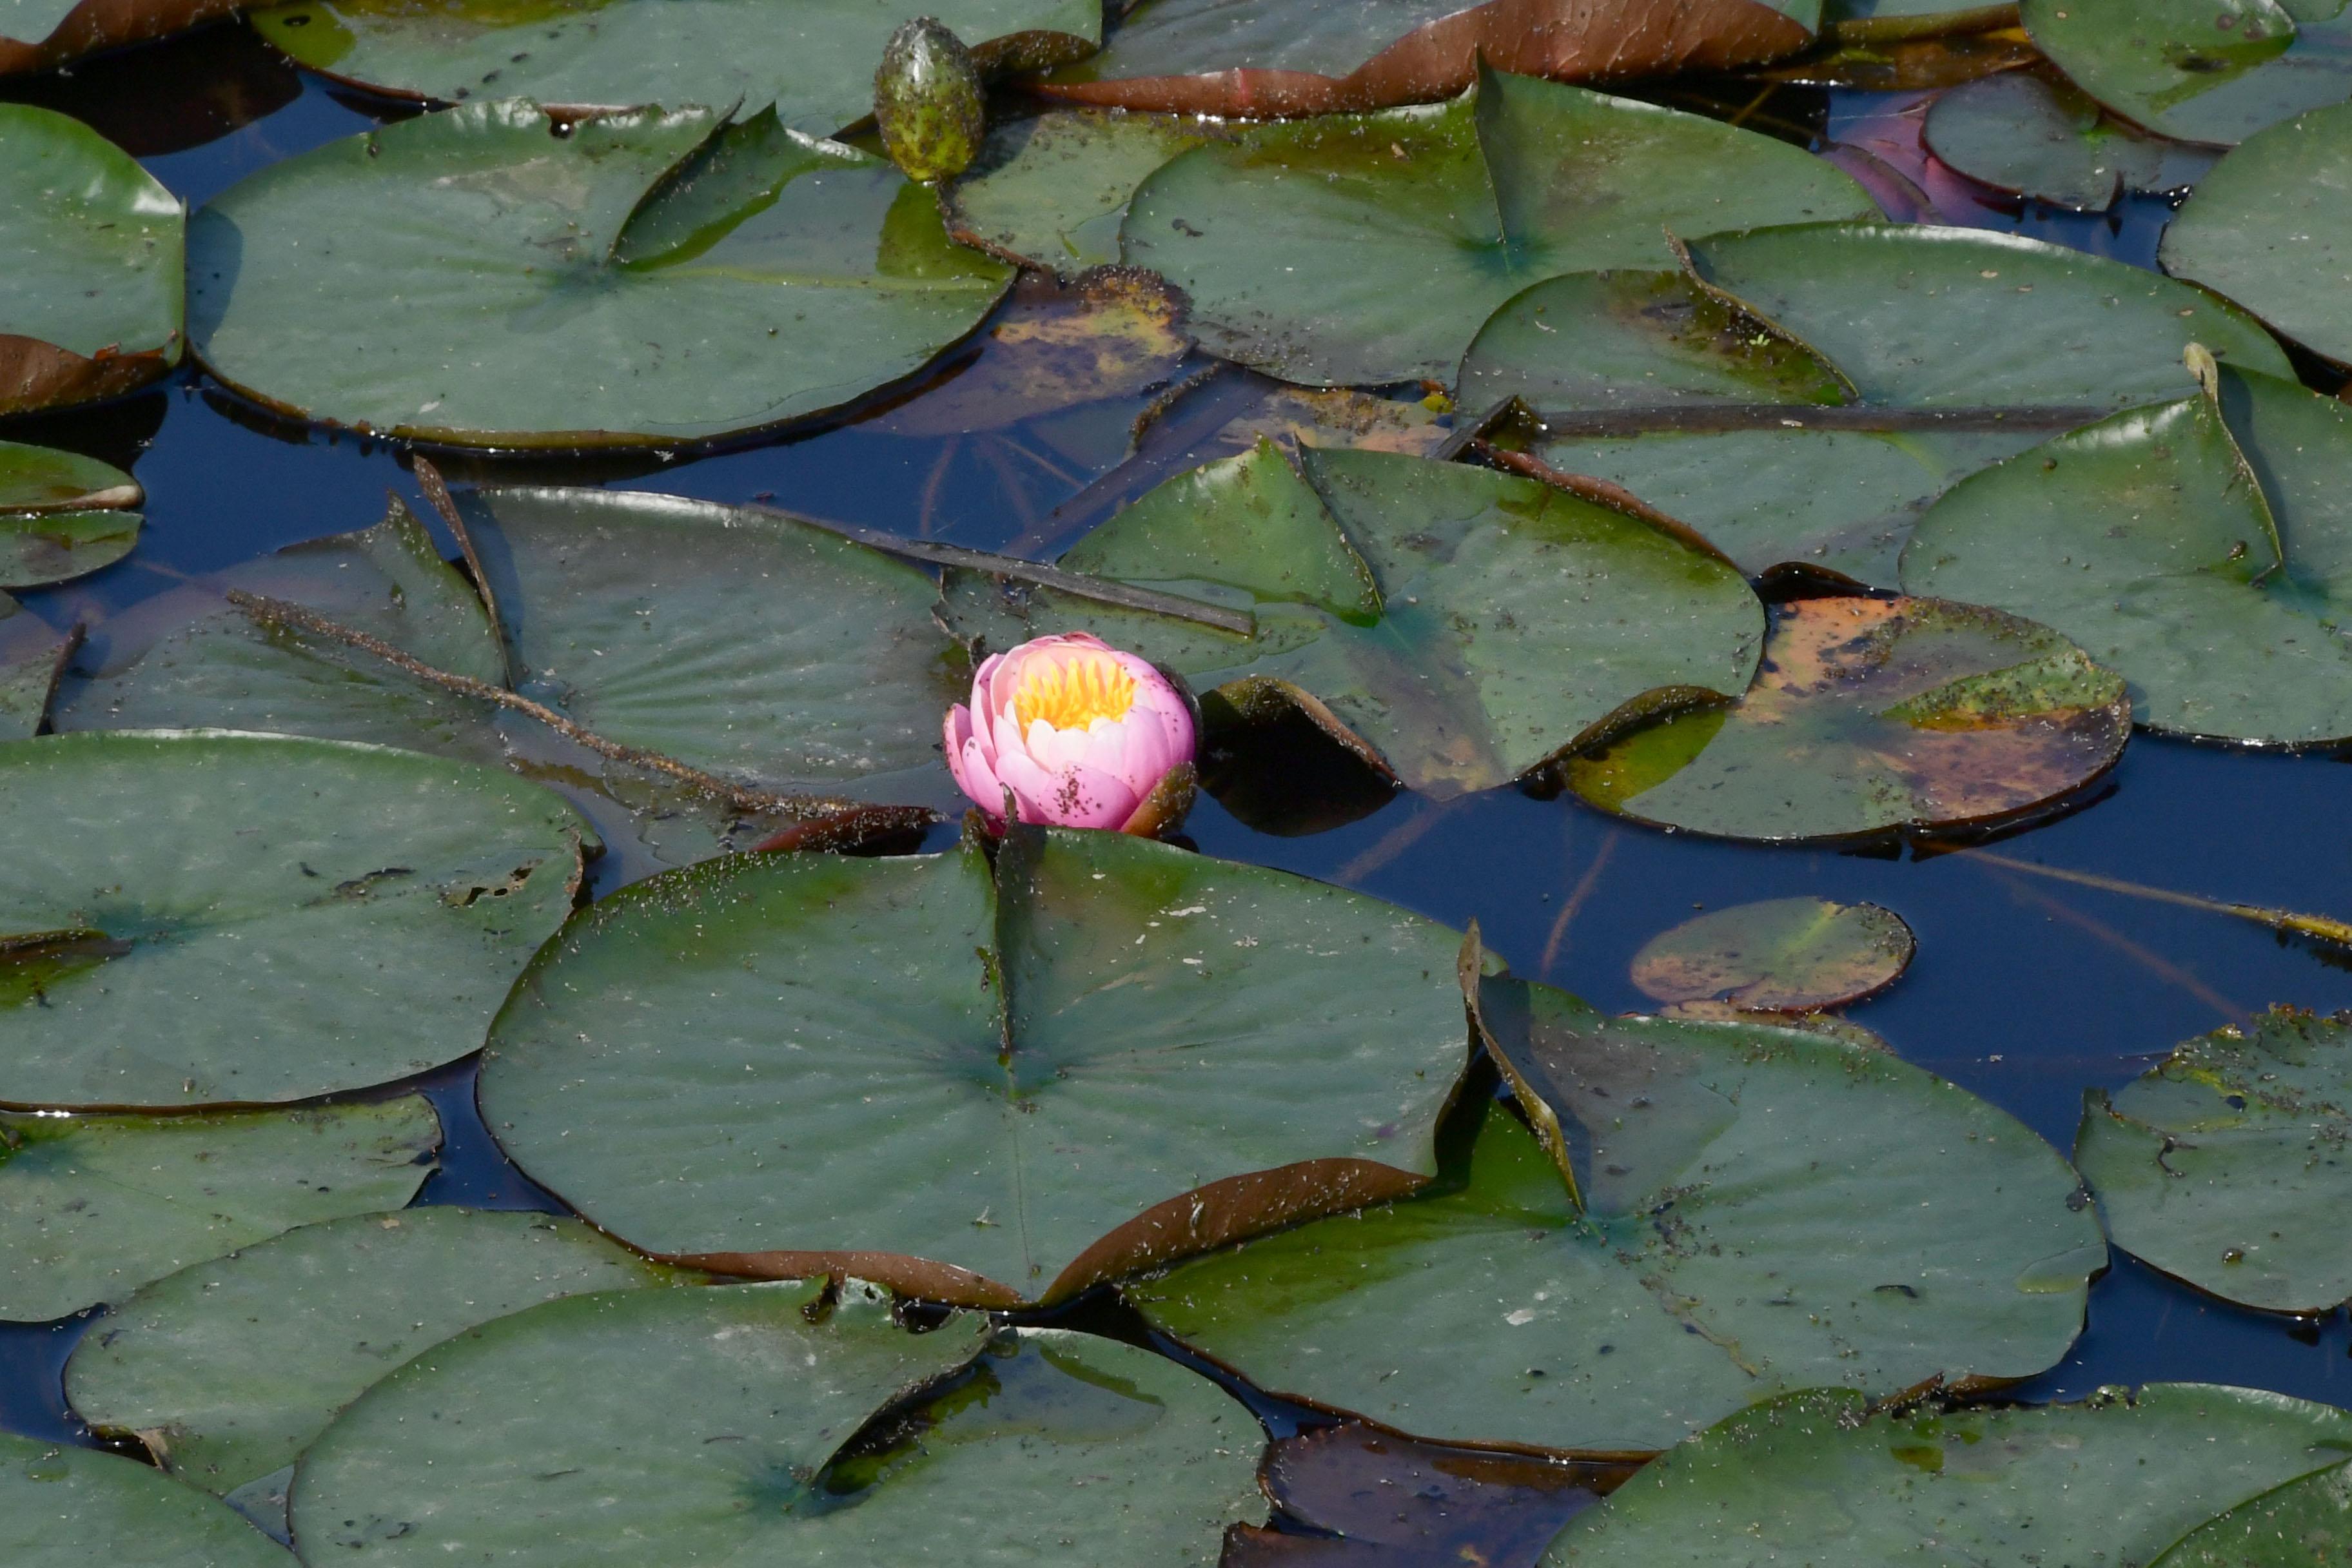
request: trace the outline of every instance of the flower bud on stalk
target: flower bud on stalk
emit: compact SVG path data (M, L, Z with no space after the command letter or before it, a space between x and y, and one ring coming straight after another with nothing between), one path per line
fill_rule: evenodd
M1175 826L1189 807L1194 792L1195 721L1183 694L1154 667L1085 632L1041 637L984 660L975 675L970 706L954 705L944 722L948 763L960 786L1000 827L1009 793L1019 821L1036 825L1116 829L1150 837Z
M887 41L875 79L875 117L887 156L909 179L927 184L951 177L968 167L979 153L985 129L984 92L971 55L953 32L932 17L917 17L902 25Z

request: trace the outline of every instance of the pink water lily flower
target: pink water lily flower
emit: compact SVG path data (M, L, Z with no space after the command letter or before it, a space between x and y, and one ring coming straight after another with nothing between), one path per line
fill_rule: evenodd
M958 703L945 717L945 751L960 787L994 821L1001 821L1007 790L1023 823L1153 834L1180 818L1191 801L1196 730L1185 698L1154 666L1084 632L1042 637L986 659L975 674L970 707Z

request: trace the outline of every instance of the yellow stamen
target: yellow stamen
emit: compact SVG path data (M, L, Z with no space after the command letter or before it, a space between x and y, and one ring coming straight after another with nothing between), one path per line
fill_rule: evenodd
M1042 719L1057 731L1085 730L1096 718L1122 721L1133 704L1137 692L1137 681L1116 660L1107 658L1085 658L1056 663L1041 660L1024 674L1013 698L1013 714L1020 730L1025 733L1034 720Z

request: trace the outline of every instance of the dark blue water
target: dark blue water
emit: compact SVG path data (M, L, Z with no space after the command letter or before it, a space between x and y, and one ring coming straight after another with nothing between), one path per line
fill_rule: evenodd
M1265 832L1206 798L1187 830L1201 849L1351 885L1457 926L1474 919L1518 972L1573 989L1607 1010L1640 1008L1626 966L1643 942L1702 909L1798 893L1887 905L1917 931L1918 960L1890 993L1851 1011L1907 1058L1970 1088L2068 1150L2084 1087L2119 1085L2175 1043L2280 1002L2326 1011L2352 1006L2352 963L2229 917L2027 875L1976 853L1792 851L1715 843L1627 826L1562 801L1502 790L1446 803L1366 795L1356 821L1300 836ZM1189 394L1143 436L1144 465L1120 468L1146 391L983 436L915 438L859 416L716 452L508 461L450 453L443 465L456 481L533 479L665 489L997 547L1055 548L1196 452L1204 437L1265 394L1256 378L1228 371ZM377 520L386 488L415 493L400 448L282 425L189 373L120 404L68 416L0 421L0 436L77 448L132 468L150 493L147 530L132 560L65 591L26 596L29 607L58 624L89 619L102 650L108 617L192 574ZM1984 848L1993 855L2250 904L2352 917L2352 773L2335 757L2248 754L2139 737L2114 773L2062 816ZM227 26L5 90L89 119L194 204L257 167L368 124L372 110L291 71L237 26ZM2352 1333L2342 1312L2307 1323L2227 1308L2123 1259L2093 1289L2087 1331L2066 1363L2017 1392L2027 1398L2070 1397L2104 1384L2195 1378L2352 1403ZM1919 96L1792 92L1776 129L1826 148L1850 169L1854 148L1895 177L1872 185L1899 217L1995 226L2148 264L2167 208L2145 198L2112 215L2070 215L1966 186L1905 141ZM424 1079L450 1133L444 1163L419 1202L551 1207L500 1155L472 1111L470 1064ZM0 1427L75 1437L57 1373L84 1321L0 1331ZM1115 1306L1081 1308L1123 1333ZM1297 1414L1259 1402L1278 1431Z

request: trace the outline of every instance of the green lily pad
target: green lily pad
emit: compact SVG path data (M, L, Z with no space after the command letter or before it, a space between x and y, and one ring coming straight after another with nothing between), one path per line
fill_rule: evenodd
M130 475L107 464L69 452L0 440L0 584L21 588L50 584L91 573L124 558L135 545L142 520L135 509L144 495Z
M1410 786L1443 796L1500 785L1544 764L1620 706L1663 687L1737 692L1755 670L1762 608L1736 569L1708 551L1636 519L1524 479L1380 451L1301 450L1299 469L1264 438L1254 450L1170 479L1071 548L1062 566L1249 611L1251 636L952 571L943 579L944 618L978 652L1050 632L1086 629L1171 668L1242 712L1288 702Z
M2160 258L2167 270L2227 295L2294 340L2342 363L2352 361L2352 103L2312 111L2253 136L2218 164L2164 232ZM2352 60L2352 24L2347 24L2346 51Z
M782 128L772 110L737 123L707 110L631 110L566 121L523 99L464 107L374 129L272 164L206 205L190 226L192 338L208 370L282 414L411 438L494 447L663 446L770 426L838 406L919 366L979 324L1012 280L1012 268L949 240L931 195L878 158Z
M2352 1543L2352 1467L2338 1465L2286 1484L2251 1500L2198 1527L2155 1561L2151 1568L2299 1568L2344 1556Z
M0 1555L14 1568L80 1568L93 1562L125 1568L286 1568L287 1553L229 1509L135 1460L114 1454L0 1432Z
M1841 904L1819 898L1796 897L1736 905L1686 921L1644 943L1632 962L1633 982L1645 994L1662 1003L1726 1002L1746 1011L1815 1011L1874 994L1897 979L1916 952L1916 940L1899 915L1874 904Z
M227 1111L198 1116L29 1116L0 1112L0 1320L42 1322L97 1303L121 1301L149 1282L294 1227L406 1205L430 1173L441 1135L438 1119L422 1096L406 1095L384 1101L289 1110ZM61 942L45 950L0 953L0 1001L14 1002L44 965L57 977L100 959Z
M2352 408L2281 379L2222 368L2208 394L2115 416L2037 448L1960 484L1920 521L1902 561L1904 588L1995 605L2053 626L2127 679L2137 721L2158 730L2253 744L2315 744L2352 735L2352 654L2341 632L2352 572Z
M1463 363L1462 401L1478 410L1516 396L1542 427L1528 450L1549 469L1612 482L1698 530L1752 574L1794 563L1882 588L1895 585L1900 547L1918 515L1962 476L2117 409L2178 398L2186 388L2179 356L2198 342L2233 364L2291 375L2284 354L2257 322L2200 291L2111 260L2013 237L1918 226L1819 224L1715 237L1687 245L1684 270L1583 273L1541 282L1506 304L1482 330Z
M2244 1029L2231 1027L2185 1042L2155 1068L2110 1097L2088 1090L2075 1152L2116 1245L2153 1266L2224 1299L2271 1310L2316 1314L2352 1299L2352 1247L2341 1222L2352 1189L2352 1023L2281 1008L2258 1016Z
M354 1403L306 1455L292 1498L295 1545L306 1563L423 1563L485 1554L520 1568L639 1561L648 1540L680 1560L851 1563L942 1560L1157 1568L1213 1564L1226 1523L1265 1516L1254 1470L1262 1438L1251 1416L1209 1382L1148 1352L1086 1335L1034 1330L992 1347L985 1319L960 1312L926 1334L893 1323L887 1298L853 1281L831 1305L821 1283L610 1293L549 1303L468 1331L395 1372ZM917 1385L942 1379L917 1408L913 1436L873 1451L851 1439Z
M1120 261L1119 230L1133 193L1148 175L1178 153L1233 134L1218 122L1186 117L1063 110L992 125L973 165L942 192L950 231L960 241L1066 276Z
M866 0L808 0L786 7L740 0L456 0L426 8L394 0L299 0L253 12L253 27L298 63L376 92L448 102L525 95L551 104L613 109L653 103L776 110L784 126L826 137L871 115L874 68L892 31L919 9ZM1084 0L929 0L929 11L974 47L982 66L1042 66L1090 52L1100 37L1100 11Z
M953 790L937 759L940 715L964 692L950 644L930 618L937 587L919 569L788 517L647 493L516 488L457 494L506 625L505 653L478 596L403 507L366 531L303 543L223 574L219 584L307 605L450 673L504 687L510 663L523 694L613 740L661 752L751 785L943 804ZM641 770L571 747L538 723L420 680L375 658L309 636L262 628L205 593L179 600L173 619L142 637L119 630L107 668L68 685L55 707L59 730L214 726L374 742L476 762L518 757L527 770L564 785L621 839L635 834L662 864L689 861L774 830L659 784Z
M1566 1527L1542 1559L1543 1568L1696 1568L1750 1558L1759 1539L1798 1560L1859 1563L1937 1559L2000 1568L2065 1563L2146 1563L2201 1522L2287 1480L2340 1464L2352 1447L2352 1416L2333 1407L2263 1392L2198 1384L2149 1384L2134 1395L2110 1389L2081 1404L2016 1409L1873 1414L1860 1395L1832 1392L1799 1393L1742 1413L1668 1454Z
M71 634L62 635L34 615L25 612L14 599L0 592L0 742L27 740L40 733L64 666L79 643Z
M2180 141L2228 146L2307 110L2342 102L2352 94L2352 8L2333 0L2021 0L2021 16L2035 44L2077 87L2128 121Z
M393 1369L449 1336L542 1301L593 1292L698 1282L701 1279L644 1259L572 1218L434 1206L310 1225L149 1283L79 1343L66 1369L68 1396L76 1413L100 1433L138 1437L167 1471L201 1489L223 1496L291 1463L341 1410Z
M1743 1405L1792 1388L1834 1384L1891 1394L1931 1377L2002 1379L2029 1375L2059 1360L2081 1326L2087 1277L2106 1260L2097 1226L2063 1161L2008 1115L1885 1052L1770 1026L1608 1018L1551 987L1488 978L1480 988L1496 1048L1568 1156L1573 1188L1528 1128L1499 1105L1487 1109L1466 1160L1439 1194L1306 1226L1192 1263L1125 1291L1154 1324L1268 1388L1431 1438L1610 1450L1659 1448Z
M2200 179L2217 160L2212 151L2152 138L2103 112L2096 102L2071 84L2014 70L1971 81L1937 97L1924 125L1925 142L1937 157L1964 175L1987 184L2083 211L2105 211L2124 191L2164 193L2185 189Z
M478 1090L485 1118L512 1156L601 1227L648 1251L772 1276L845 1268L933 1299L998 1304L1066 1297L1099 1279L1270 1226L1408 1190L1434 1171L1434 1128L1466 1061L1452 932L1372 899L1115 834L1055 831L1007 842L992 877L977 847L911 859L738 857L638 883L578 916L525 977L496 1027Z
M1589 805L1654 826L1761 842L1801 842L2000 822L2046 805L2100 775L2115 763L2130 733L2130 708L2122 679L2050 628L2002 612L1942 599L1808 599L1776 606L1757 683L1730 706L1692 706L1646 719L1563 764L1566 785Z
M1235 5L1230 0L1145 0L1125 8L1101 53L1057 73L1038 88L1048 96L1118 108L1260 117L1359 110L1449 97L1469 86L1479 63L1518 74L1559 79L1617 79L1747 66L1797 52L1811 43L1822 0L1707 0L1667 5L1653 0L1612 0L1594 5L1562 0L1381 0L1339 5L1314 0Z
M183 205L126 153L79 121L40 107L0 103L0 137L10 152L0 166L0 252L12 259L0 279L0 416L89 402L122 394L155 379L179 361L183 348Z
M0 1097L18 1105L187 1107L303 1099L399 1079L469 1054L521 966L569 910L578 886L585 826L558 797L503 773L379 748L269 736L133 731L54 737L0 747L0 926L16 946L17 981L0 999Z
M1779 224L1875 216L1876 207L1850 178L1796 148L1711 121L1557 84L1487 71L1474 89L1446 104L1265 127L1181 154L1138 189L1121 231L1125 260L1156 269L1188 294L1192 331L1209 351L1291 381L1312 384L1375 384L1417 379L1450 383L1478 325L1508 298L1541 279L1572 270L1672 264L1665 230L1694 234Z

